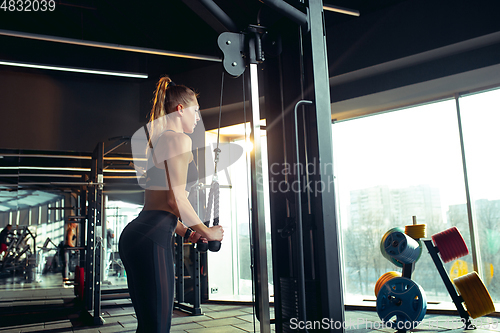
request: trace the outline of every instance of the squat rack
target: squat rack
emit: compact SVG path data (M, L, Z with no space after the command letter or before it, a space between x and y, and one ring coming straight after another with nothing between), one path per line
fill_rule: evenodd
M23 165L10 167L18 170L29 169L42 169L46 172L42 174L34 172L28 175L18 174L17 177L30 177L28 182L9 183L1 184L5 186L27 189L32 188L43 191L48 189L74 193L76 188L79 194L78 203L70 207L61 207L60 210L76 209L77 215L68 217L80 225L79 240L80 246L72 249L79 252L80 256L79 266L84 268L85 274L84 293L82 302L90 315L94 324L99 325L103 323L101 315L101 280L102 269L101 265L102 253L102 222L104 217L103 204L103 195L105 159L114 160L126 159L128 158L105 156L128 141L128 138L122 137L114 140L105 148L103 142L98 143L91 156L85 155L51 153L39 152L34 153L22 151L16 154L10 151L0 153L3 157L26 158L28 163L32 163L31 158L45 158L49 160L58 159L69 161L64 167L35 167ZM64 177L78 177L79 173L81 181L64 181ZM114 184L115 185L130 185L137 186L134 176L133 182ZM42 181L43 177L51 177L53 181ZM10 174L1 174L0 178L10 177ZM83 166L76 160L84 160ZM114 170L115 171L126 172L130 170ZM91 168L87 167L88 160ZM61 174L52 173L55 171Z

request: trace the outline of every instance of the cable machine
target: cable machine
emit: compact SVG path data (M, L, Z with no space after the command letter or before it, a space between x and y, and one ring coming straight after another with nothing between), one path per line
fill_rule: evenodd
M298 331L290 322L294 318L302 322L329 318L330 322L340 324L329 327L327 331L343 332L344 312L341 265L339 228L336 216L334 191L330 97L330 92L322 0L296 1L294 6L282 0L260 0L266 5L261 10L257 19L258 25L250 25L242 32L236 30L237 25L211 0L183 0L217 31L226 31L219 35L218 44L224 55L223 64L225 71L235 78L249 70L247 85L250 91L251 119L251 137L254 147L251 156L251 214L256 315L260 322L260 332L270 332L270 323L274 323L277 332ZM263 184L257 178L262 175L261 162L259 91L259 69L263 69L263 85L265 93L265 113L267 125L268 151L268 161L271 170L280 169L279 173L269 172L270 184L284 184L284 189L270 189L272 249L274 279L275 319L270 319L265 233ZM303 171L293 170L289 173L282 172L287 164L301 166ZM360 13L342 8L340 12L356 15ZM195 9L194 3L204 10Z

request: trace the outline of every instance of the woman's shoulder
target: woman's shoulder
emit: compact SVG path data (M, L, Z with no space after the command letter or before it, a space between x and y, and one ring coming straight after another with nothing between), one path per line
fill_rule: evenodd
M175 156L186 153L190 153L192 149L192 140L189 136L184 133L178 133L170 131L166 131L161 134L158 140L157 147L155 147L155 150L159 150L163 154L169 155L169 157Z
M165 131L160 135L159 139L159 143L167 144L172 145L181 146L192 145L192 139L187 134L170 131Z

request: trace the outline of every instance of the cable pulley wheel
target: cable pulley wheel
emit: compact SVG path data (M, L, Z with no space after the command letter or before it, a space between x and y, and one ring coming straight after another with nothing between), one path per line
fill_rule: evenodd
M464 301L468 312L473 319L487 315L496 311L491 297L483 282L475 271L454 279L453 281Z
M444 263L457 259L469 254L468 248L462 236L459 231L456 227L453 227L436 234L431 237L435 245L438 249L441 257Z
M386 282L396 277L401 277L401 273L393 271L391 271L386 273L385 273L381 276L380 276L375 285L374 292L375 292L375 296L378 296L380 289Z
M405 234L401 231L395 231L388 234L384 235L383 242L383 246L386 253L391 257L400 262L404 264L410 264L416 262L420 258L422 251L422 243L417 241Z
M426 224L417 224L413 225L409 225L405 226L405 234L409 236L414 239L426 238Z
M390 327L394 329L413 329L422 321L426 313L427 305L425 292L420 286L410 279L402 277L395 277L386 282L380 289L377 298L377 312L380 318Z

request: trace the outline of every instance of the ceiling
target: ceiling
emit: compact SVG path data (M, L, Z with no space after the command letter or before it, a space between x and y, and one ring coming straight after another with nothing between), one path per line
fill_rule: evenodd
M220 57L216 41L218 34L213 28L189 8L185 2L193 3L193 0L136 1L56 0L55 10L51 12L0 12L0 29L5 30L107 43ZM202 61L183 61L179 59L157 56L105 50L96 50L86 47L0 36L0 42L5 46L0 51L0 59L82 67L105 68L136 72L147 72L153 76L158 72L164 72L167 66L170 73L178 73L213 64ZM256 0L218 0L214 2L236 23L238 30L243 30L250 24L257 24L258 10L270 11L267 6ZM324 2L331 4L357 10L363 15L373 13L403 1L400 0L330 0ZM326 12L326 25L331 26L356 18L348 15ZM287 1L299 7L300 1Z

